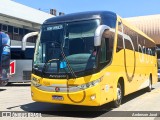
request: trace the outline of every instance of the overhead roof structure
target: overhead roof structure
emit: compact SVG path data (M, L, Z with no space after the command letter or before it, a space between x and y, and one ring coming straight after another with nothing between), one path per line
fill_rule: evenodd
M11 25L15 25L15 26L23 28L32 28L32 29L34 28L35 30L39 29L40 25L47 19L55 16L52 15L39 10L29 7L13 1L9 0L0 0L0 23Z
M145 33L150 37L157 43L155 44L160 44L160 14L156 14L158 15L154 15L142 16L136 17L126 18L126 20L138 28Z

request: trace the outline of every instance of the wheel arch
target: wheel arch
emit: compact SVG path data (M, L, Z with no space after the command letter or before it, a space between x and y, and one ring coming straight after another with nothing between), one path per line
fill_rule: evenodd
M125 81L124 77L120 76L119 76L115 82L114 85L114 100L116 100L117 99L116 90L118 83L120 83L122 87L123 93L123 97L125 94Z
M153 82L152 73L150 73L151 84L153 84Z

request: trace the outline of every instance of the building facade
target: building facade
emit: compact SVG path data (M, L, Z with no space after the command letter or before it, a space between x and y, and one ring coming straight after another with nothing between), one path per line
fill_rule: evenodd
M158 47L159 46L160 48L160 14L156 14L158 15L154 15L142 16L136 17L126 18L126 20L138 28L145 33L155 41Z
M14 42L17 41L21 41L24 35L30 32L35 31L39 31L41 25L45 20L49 18L54 17L53 15L49 14L39 10L35 9L32 8L18 3L10 0L0 0L0 31L2 31L6 33L10 36L11 40L11 45L16 45L21 42ZM29 39L30 42L35 42L35 38L34 37Z

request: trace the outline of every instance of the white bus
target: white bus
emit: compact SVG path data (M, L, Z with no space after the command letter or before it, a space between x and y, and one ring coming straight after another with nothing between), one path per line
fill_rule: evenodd
M34 52L34 46L27 46L25 51L22 51L22 47L20 46L11 46L11 58L10 65L11 73L10 71L11 76L9 80L9 83L18 82L30 82L31 77L32 65L32 60Z
M22 41L18 41L12 40L11 45L11 53L10 70L10 78L7 84L6 82L6 85L9 85L10 83L21 82L30 82L31 78L32 66L32 59L33 59L35 43L32 41L26 41L25 37L32 37L37 35L37 32L27 33L23 38ZM24 43L23 41L25 40L25 44L22 43ZM31 39L26 39L29 40Z

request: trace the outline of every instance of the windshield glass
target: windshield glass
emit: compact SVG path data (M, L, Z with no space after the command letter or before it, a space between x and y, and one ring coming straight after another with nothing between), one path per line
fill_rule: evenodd
M34 69L35 69L41 72L43 67L46 62L50 61L47 65L47 66L44 72L53 73L62 73L69 72L67 65L67 63L62 55L62 51L63 51L70 65L74 72L78 72L92 69L96 67L95 65L96 61L96 57L94 53L94 33L99 24L100 20L86 20L88 21L84 21L65 23L61 24L47 25L43 26L37 40L36 48L34 58Z

